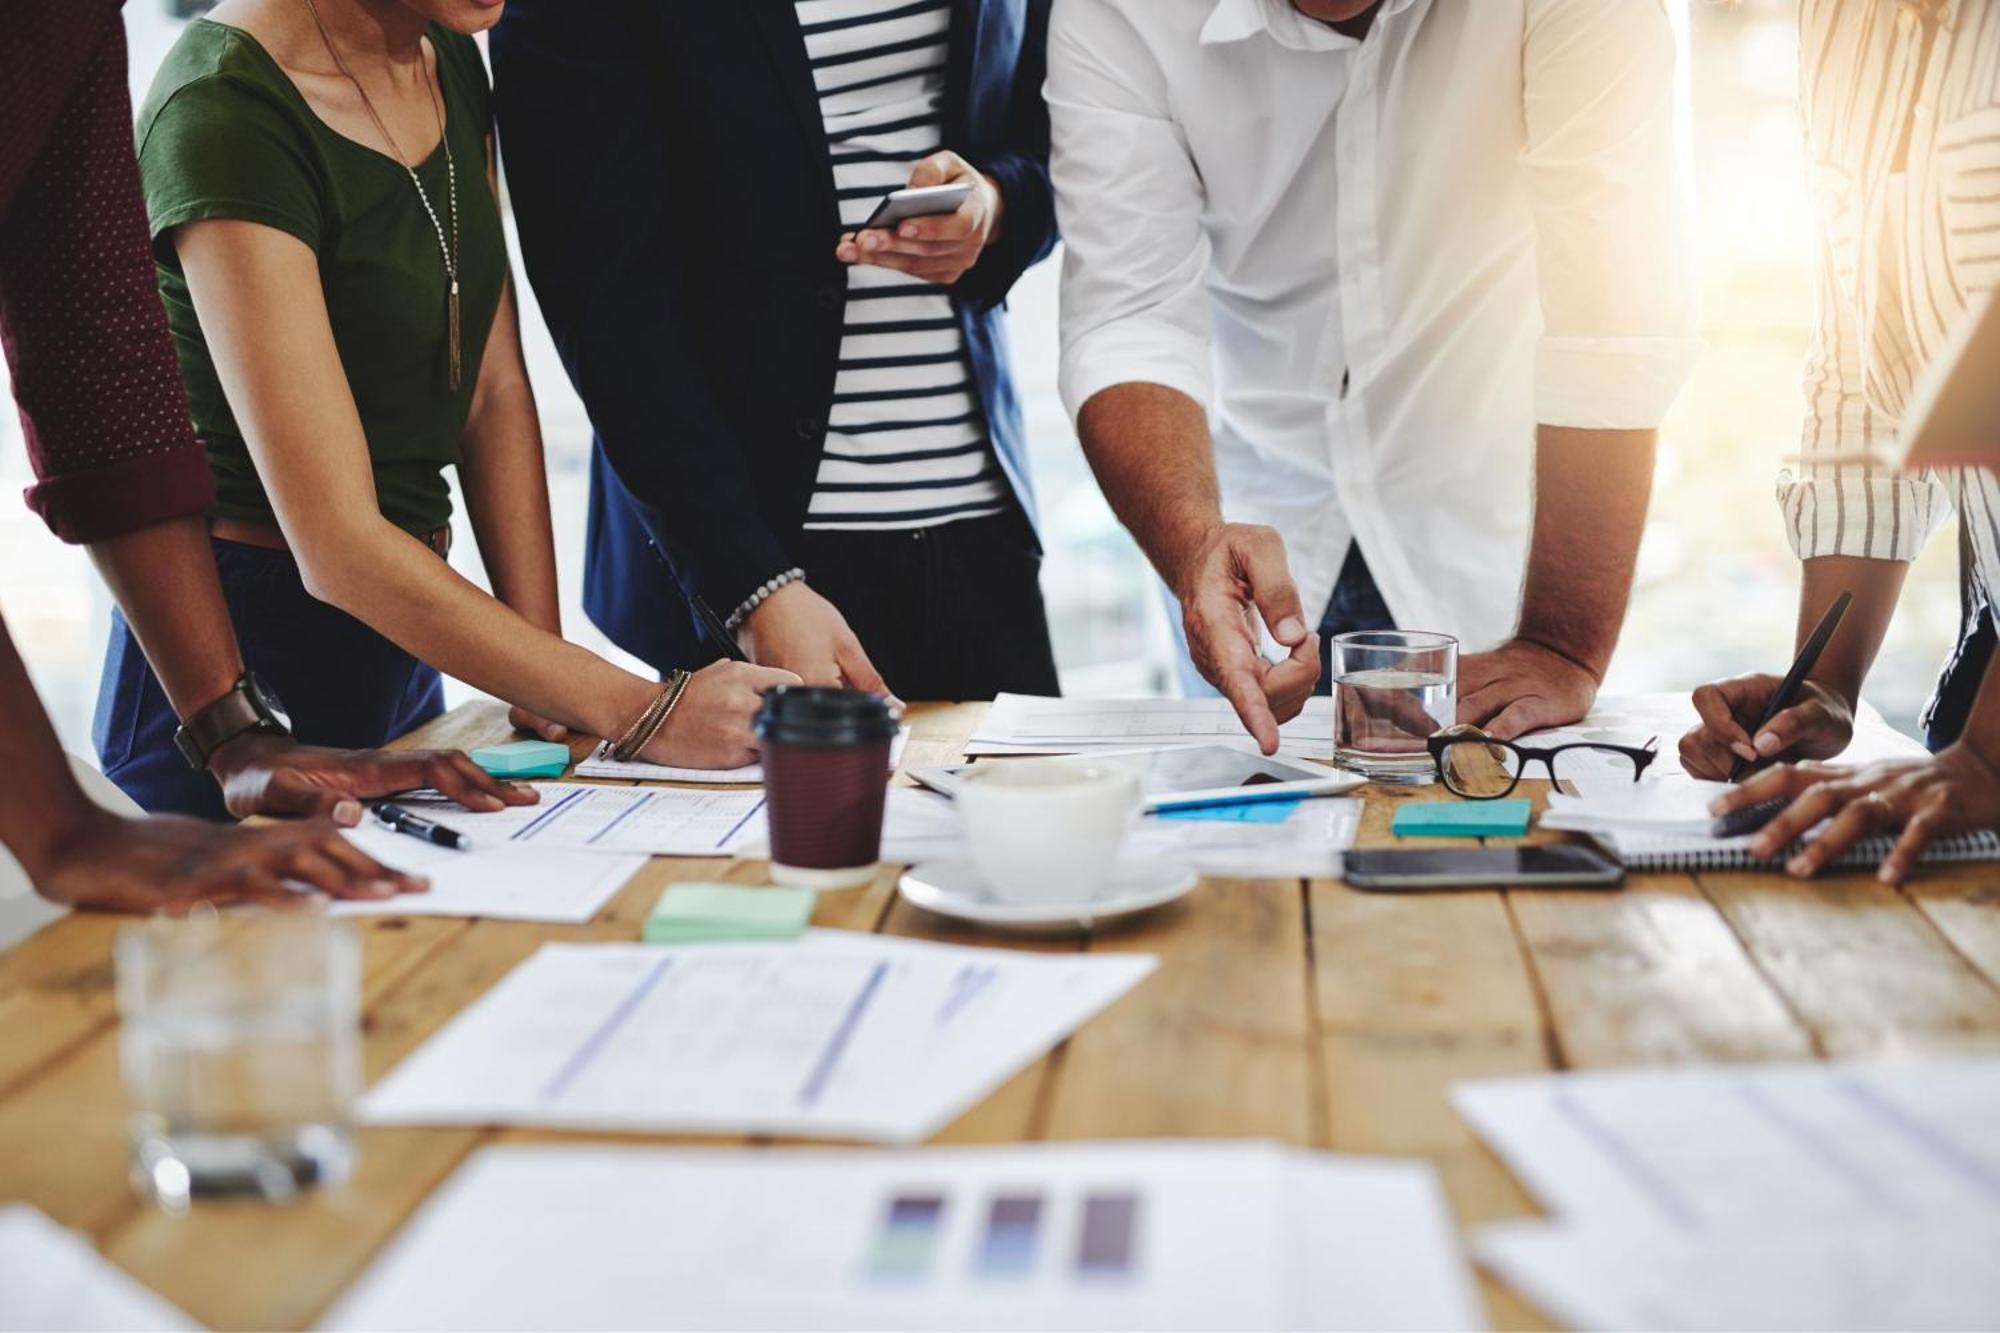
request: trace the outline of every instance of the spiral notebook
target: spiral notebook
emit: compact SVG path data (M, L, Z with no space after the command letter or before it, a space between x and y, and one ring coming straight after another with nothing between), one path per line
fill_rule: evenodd
M1594 832L1590 835L1631 870L1780 870L1802 844L1795 844L1776 858L1756 858L1747 851L1753 836L1716 839L1703 836L1615 830ZM1934 841L1920 857L1921 864L1943 864L2000 860L2000 833L1982 831ZM1894 836L1875 836L1860 840L1831 864L1836 868L1873 870L1886 857L1895 844Z

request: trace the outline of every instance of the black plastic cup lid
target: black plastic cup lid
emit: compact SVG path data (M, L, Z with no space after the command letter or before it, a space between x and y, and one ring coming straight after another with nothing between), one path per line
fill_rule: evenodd
M831 687L778 687L766 693L754 726L759 739L783 743L828 746L867 744L894 738L899 728L900 717L884 698L861 691Z

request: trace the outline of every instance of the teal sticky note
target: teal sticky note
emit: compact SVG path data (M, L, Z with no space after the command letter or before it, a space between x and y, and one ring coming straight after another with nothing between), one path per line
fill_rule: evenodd
M1174 808L1157 812L1159 818L1174 820L1271 824L1282 823L1291 817L1304 801L1300 798Z
M561 743L536 740L527 740L476 749L469 752L473 762L492 776L506 778L559 777L567 770L571 757L568 746Z
M643 938L650 943L689 943L728 940L775 940L796 937L808 926L817 900L813 890L787 887L751 887L714 883L684 883L670 886L661 896L646 923Z
M1526 835L1533 805L1527 798L1489 801L1443 800L1405 804L1397 810L1392 823L1392 833L1401 836L1477 837L1482 836L1509 837Z

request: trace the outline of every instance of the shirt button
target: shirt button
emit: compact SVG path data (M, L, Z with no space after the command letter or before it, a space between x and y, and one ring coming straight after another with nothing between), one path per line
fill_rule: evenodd
M822 286L815 295L821 309L832 310L839 304L839 292L833 286Z

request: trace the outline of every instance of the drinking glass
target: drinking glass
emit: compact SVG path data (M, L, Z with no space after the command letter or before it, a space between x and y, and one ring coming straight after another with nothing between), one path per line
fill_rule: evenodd
M195 1196L232 1195L287 1201L305 1187L345 1179L354 1158L351 1111L361 1078L359 1031L360 955L357 937L347 924L310 911L217 914L207 909L183 920L157 919L121 931L116 947L122 1075L127 1097L130 1161L135 1188L171 1211L184 1211Z
M1354 632L1333 636L1330 647L1335 699L1334 743L1335 763L1379 783L1422 785L1434 781L1435 767L1427 745L1431 734L1456 723L1456 673L1458 640L1442 633L1388 630Z

